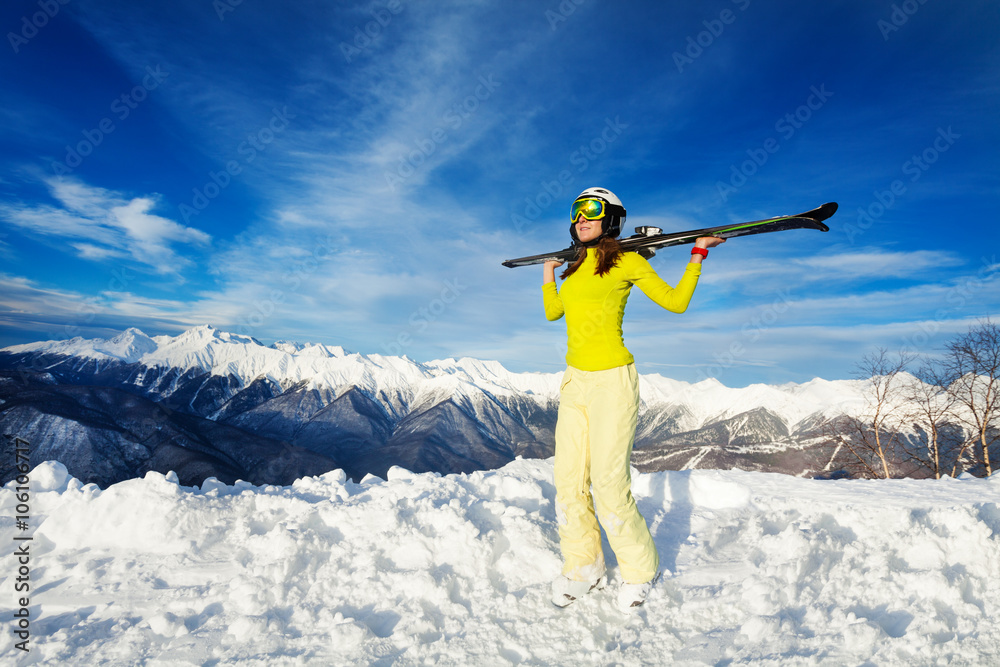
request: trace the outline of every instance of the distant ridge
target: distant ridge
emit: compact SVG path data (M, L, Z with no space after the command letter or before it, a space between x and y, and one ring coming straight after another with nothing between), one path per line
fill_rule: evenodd
M186 458L205 459L185 483L213 468L218 447L238 447L231 441L240 439L290 455L319 455L309 465L340 467L357 480L367 474L383 476L393 464L418 472L468 472L499 467L519 456L546 457L553 453L560 373L512 373L498 362L466 358L418 362L408 358L352 353L340 347L288 341L265 345L256 339L203 325L174 336L149 336L132 327L109 339L74 339L14 345L1 350L0 421L5 431L39 439L56 439L51 423L62 423L57 442L39 442L77 478L105 485L130 475L127 468L110 476L101 460L135 449L134 476L168 465L172 459L147 452L149 442L127 425L130 415L116 415L109 395L95 403L91 394L100 386L142 399L147 421L181 415L199 420L185 425L191 436L214 433L205 443L176 445ZM712 378L692 384L656 375L640 376L641 409L633 463L641 469L677 469L711 465L807 474L823 469L816 428L823 421L861 405L861 382L814 379L808 383L728 388ZM94 453L84 462L70 455L88 445ZM89 419L94 409L102 414L103 432ZM75 405L57 412L52 405ZM226 469L220 479L240 472ZM210 424L229 427L225 433Z

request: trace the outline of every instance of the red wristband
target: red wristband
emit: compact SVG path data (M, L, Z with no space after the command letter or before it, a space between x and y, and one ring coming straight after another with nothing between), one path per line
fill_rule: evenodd
M691 249L691 254L696 254L700 255L704 258L707 258L708 254L708 250L703 248L695 247Z

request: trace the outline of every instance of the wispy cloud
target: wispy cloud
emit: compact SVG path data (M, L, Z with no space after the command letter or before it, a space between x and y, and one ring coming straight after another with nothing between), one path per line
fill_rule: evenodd
M129 198L120 193L88 185L76 179L48 178L46 184L58 205L42 204L0 204L0 217L24 231L63 242L81 258L94 261L126 257L161 274L177 274L192 263L184 254L189 246L206 246L212 239L207 233L181 224L152 212L158 203L155 195Z
M866 250L792 259L792 263L805 269L805 277L814 276L819 279L829 279L883 277L908 277L924 275L929 271L936 271L943 268L961 266L966 260L952 252L932 250L904 251L890 251L875 248Z
M48 286L27 278L0 274L0 327L10 333L25 332L50 339L103 336L134 326L149 331L175 333L196 325L209 322L192 311L189 303L181 300L155 299L115 289L124 285L124 281L109 280L109 289L93 294L63 288Z
M737 239L715 251L711 268L707 271L703 281L726 291L765 293L779 290L796 291L804 285L811 285L811 289L841 289L851 284L856 294L866 293L867 289L858 290L858 285L872 285L888 279L926 280L928 276L940 276L966 265L968 260L957 253L943 250L888 250L874 247L846 251L835 248L804 256L784 257L775 255L767 250L755 250L748 253L737 248L741 240Z

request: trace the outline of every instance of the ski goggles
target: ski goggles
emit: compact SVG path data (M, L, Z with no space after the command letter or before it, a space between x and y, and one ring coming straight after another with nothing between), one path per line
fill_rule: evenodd
M581 214L585 220L593 221L602 219L605 215L605 202L599 199L589 199L579 199L573 202L571 209L571 221L575 222Z

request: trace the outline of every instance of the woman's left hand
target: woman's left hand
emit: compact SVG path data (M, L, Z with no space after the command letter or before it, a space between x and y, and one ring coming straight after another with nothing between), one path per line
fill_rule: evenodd
M714 247L726 241L726 239L712 236L707 236L705 237L699 237L695 243L695 247L706 249Z

